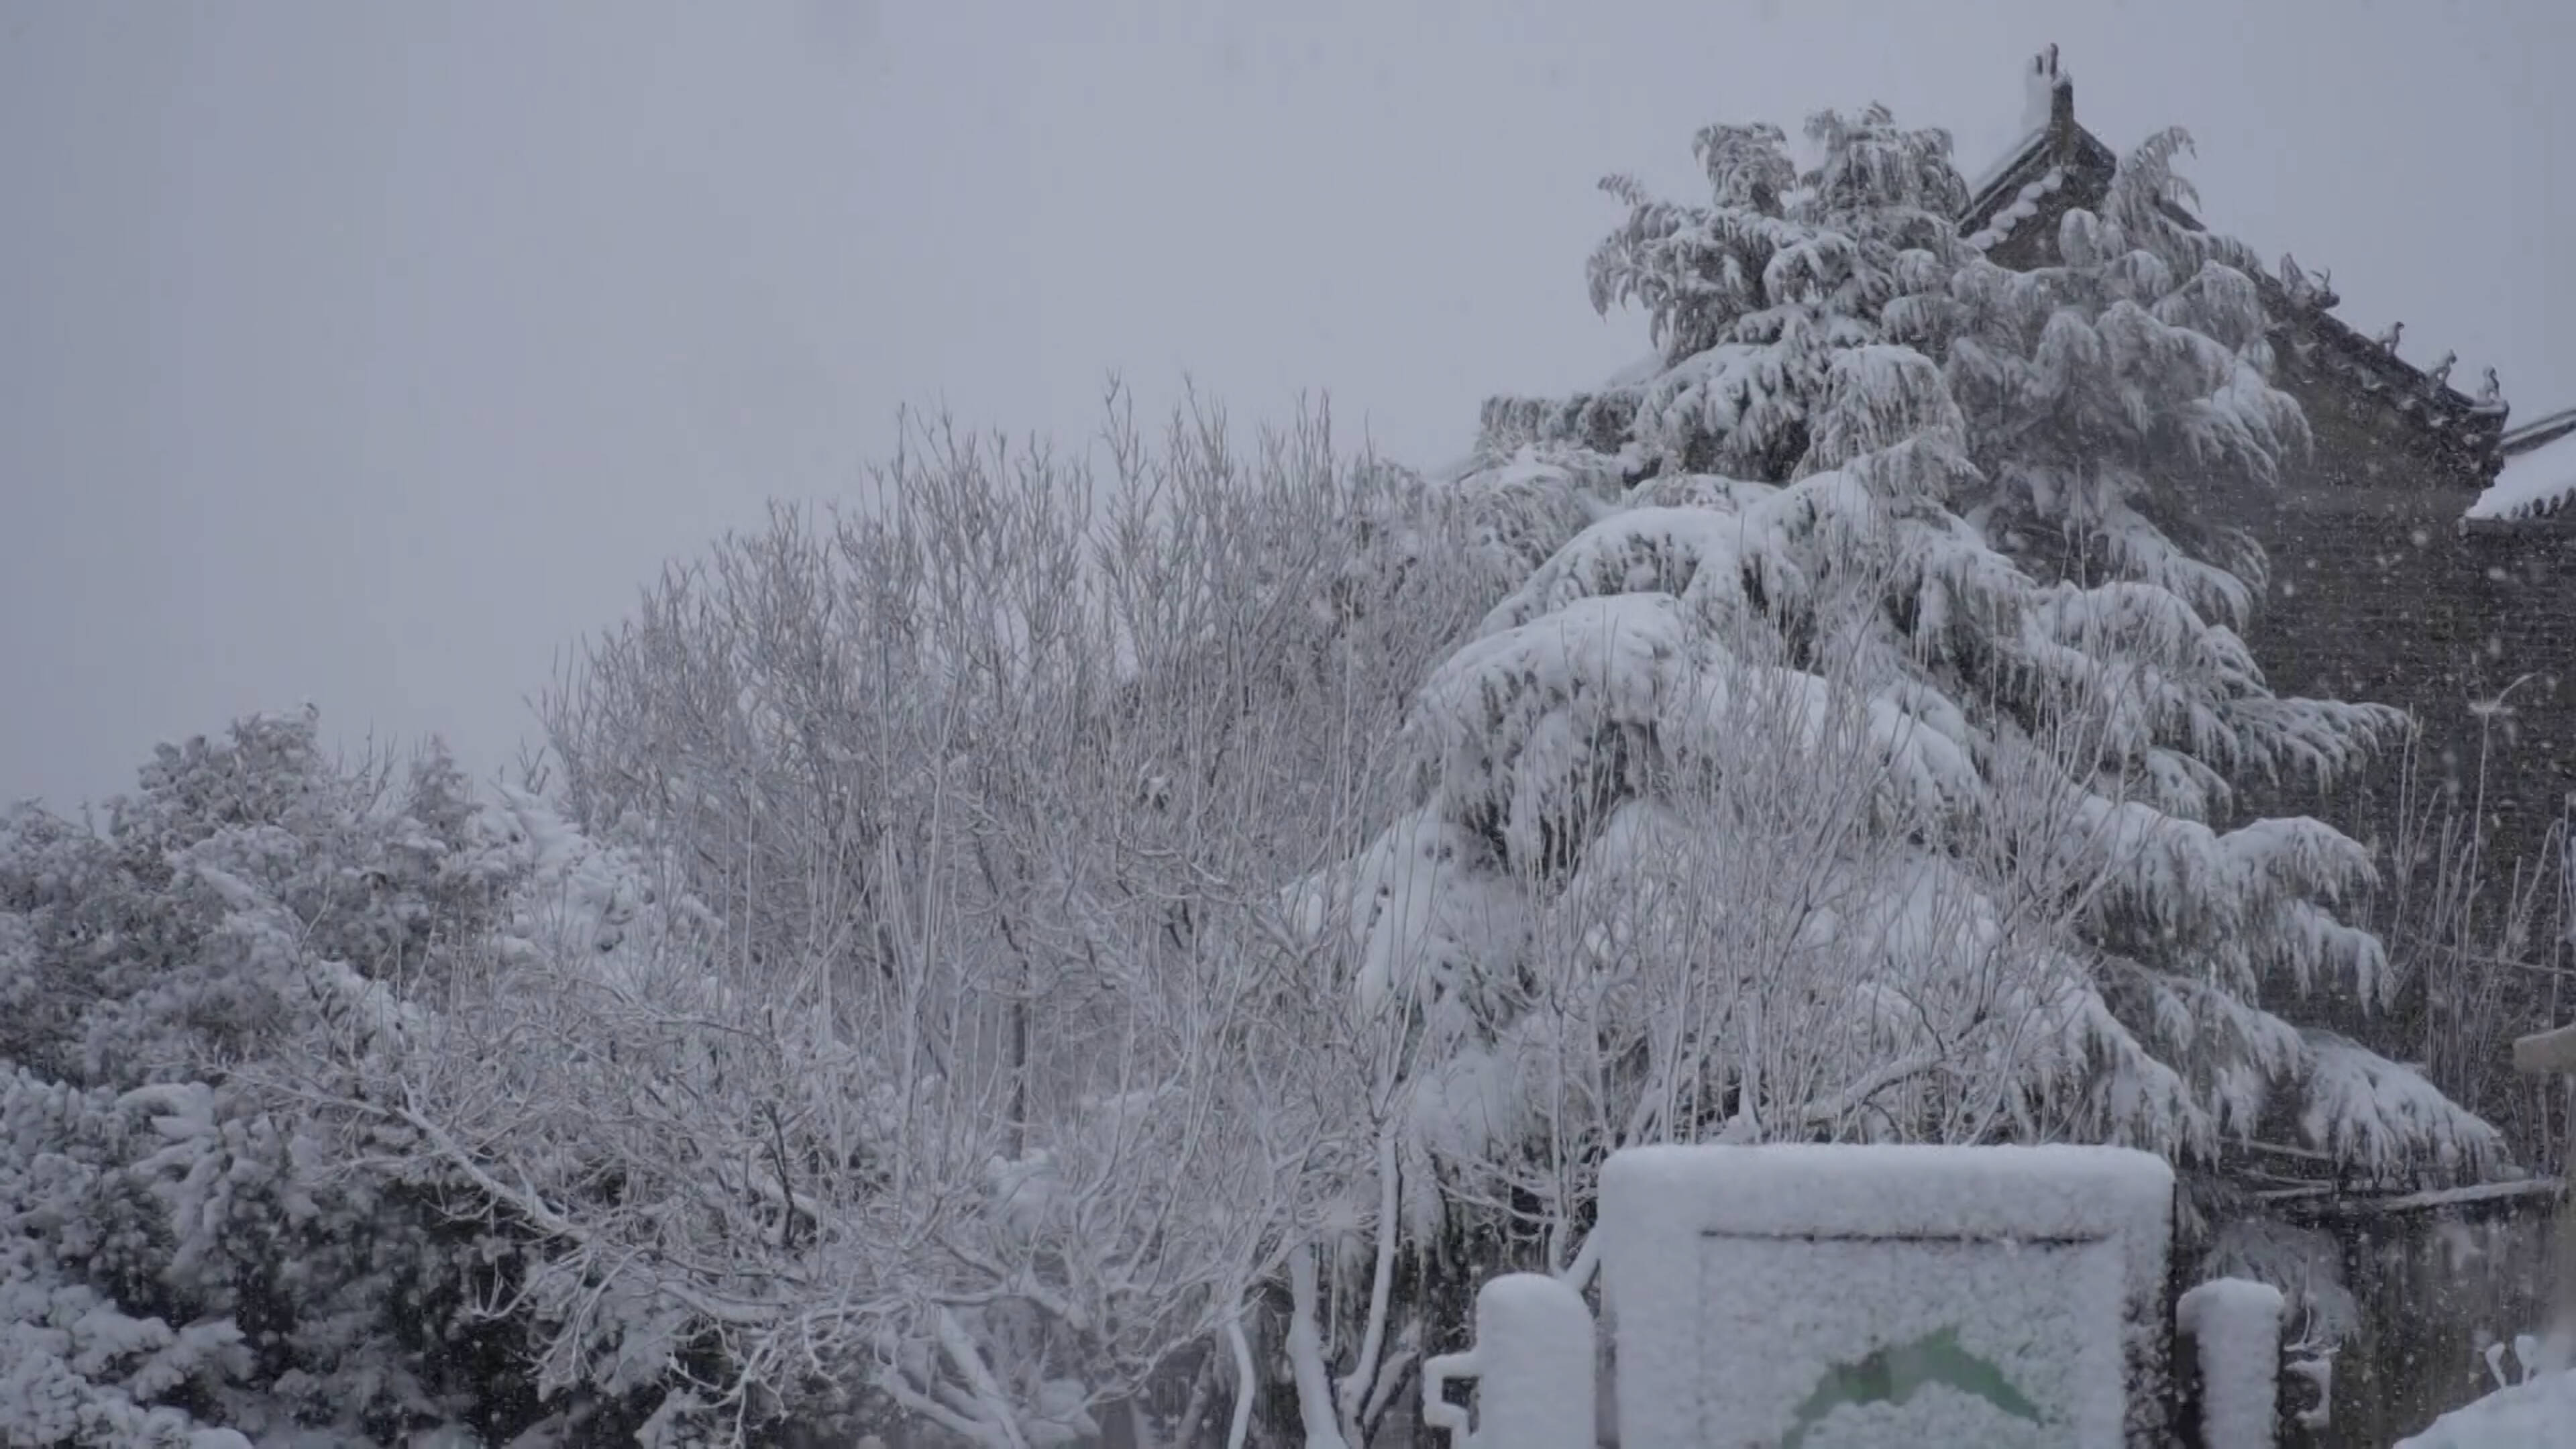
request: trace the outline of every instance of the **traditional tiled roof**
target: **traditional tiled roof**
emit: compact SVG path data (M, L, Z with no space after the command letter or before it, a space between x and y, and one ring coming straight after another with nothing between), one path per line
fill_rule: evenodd
M2576 406L2538 418L2504 433L2500 441L2501 450L2508 456L2527 453L2551 444L2576 433Z
M1968 182L1972 194L1981 197L2001 184L2005 174L2047 139L2053 127L2071 115L2071 80L2060 68L2055 45L2033 56L2023 75L2024 103L2014 140Z
M2505 461L2494 481L2463 515L2467 521L2483 523L2523 522L2570 517L2570 502L2576 502L2576 407L2542 417L2505 434L2498 445Z
M2275 276L2257 273L2258 294L2272 323L2269 330L2277 361L2290 372L2332 376L2343 390L2378 405L2437 446L2442 455L2455 460L2469 483L2490 481L2501 461L2499 447L2508 410L2501 401L2471 397L2450 384L2445 375L2416 368L2383 342L2363 336L2321 305L2300 300Z
M2497 444L2506 414L2501 402L2471 397L2449 384L2447 363L2439 372L2421 371L2377 339L2367 338L2331 314L2333 293L2291 266L2285 257L2281 275L2255 270L2254 279L2270 322L2270 341L2286 377L2313 379L2385 422L2395 435L2411 435L2461 483L2476 485L2493 478L2500 461ZM1961 221L1962 235L1982 252L2002 248L2033 218L2093 203L2117 166L2116 153L2075 119L2073 80L2059 66L2054 47L2035 58L2027 76L2023 136L1979 174ZM2166 207L2179 224L2200 231L2202 223L2180 206Z
M1968 181L1970 199L1961 216L1961 232L1970 243L1985 251L2009 236L2017 223L2035 213L2064 184L2069 166L2083 164L2106 171L2116 161L2109 149L2074 121L2072 77L2060 68L2055 46L2035 56L2024 77L2025 100L2019 137Z
M2009 239L2017 225L2035 215L2051 196L2063 188L2068 173L2063 165L2051 164L2011 193L2010 201L2004 201L1999 191L1994 204L1977 227L1965 235L1966 242L1980 251L1986 251Z

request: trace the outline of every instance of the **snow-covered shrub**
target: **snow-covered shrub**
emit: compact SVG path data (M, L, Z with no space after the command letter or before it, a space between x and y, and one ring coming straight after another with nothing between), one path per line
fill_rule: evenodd
M336 1065L400 1022L395 990L424 990L484 934L507 867L457 806L470 797L452 764L432 752L402 782L382 767L345 768L321 756L311 713L243 721L226 735L164 748L102 834L26 806L0 824L0 1209L11 1225L5 1292L13 1301L0 1379L21 1387L10 1442L175 1443L217 1425L253 1434L314 1430L386 1438L459 1418L514 1429L507 1329L473 1312L473 1293L500 1284L512 1244L451 1225L429 1182L405 1183L351 1169L310 1103L342 1089Z
M168 1252L170 1224L120 1170L148 1150L109 1093L48 1082L13 1066L0 1081L0 1209L13 1229L0 1246L0 1403L0 1438L13 1445L88 1444L188 1444L208 1426L198 1417L225 1386L249 1377L250 1359L237 1324L216 1315L171 1321L153 1310L168 1302L154 1272Z

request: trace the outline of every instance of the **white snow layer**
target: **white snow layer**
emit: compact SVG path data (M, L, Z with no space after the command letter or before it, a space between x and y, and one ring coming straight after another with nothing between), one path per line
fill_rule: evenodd
M2208 1449L2269 1449L2274 1442L2279 1361L2279 1325L2286 1300L2275 1286L2245 1279L2223 1278L2200 1284L2182 1295L2177 1305L2177 1325L2195 1339L2202 1384L2204 1442Z
M2508 459L2492 485L2465 511L2470 520L2503 520L2527 518L2549 514L2576 496L2576 434L2571 434Z
M1981 251L1989 250L2009 237L2020 223L2035 215L2043 197L2062 188L2066 176L2062 168L2052 167L2040 177L2022 187L2013 202L1997 211L1984 228L1966 238L1967 244Z
M2175 1179L2162 1158L2120 1148L1787 1145L1629 1148L1608 1161L1601 1181L1606 1290L1619 1320L1618 1412L1623 1449L1747 1442L1920 1448L1924 1443L2109 1448L2123 1442L2128 1357L2156 1327Z
M2046 126L2044 116L2041 123L2020 133L1977 172L1965 177L1971 198L1982 198L2017 164L2046 138Z
M1561 1449L1593 1443L1596 1432L1594 1325L1581 1295L1569 1285L1546 1274L1513 1273L1490 1278L1479 1292L1475 1313L1476 1341L1469 1352L1430 1359L1426 1364L1424 1425L1448 1430L1455 1449ZM1472 1434L1464 1433L1464 1414L1444 1396L1443 1380L1453 1377L1476 1378L1476 1424Z
M2540 1376L2498 1391L2439 1418L2419 1435L2399 1441L2395 1449L2557 1449L2576 1435L2576 1369Z

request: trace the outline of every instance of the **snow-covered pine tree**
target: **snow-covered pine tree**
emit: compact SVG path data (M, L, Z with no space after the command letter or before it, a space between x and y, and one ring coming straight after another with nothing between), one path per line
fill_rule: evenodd
M1871 112L1809 123L1819 160L1800 170L1777 127L1712 126L1697 138L1711 200L1678 206L1613 177L1629 216L1591 259L1594 302L1645 309L1662 356L1653 375L1593 399L1489 408L1487 469L1594 509L1422 689L1410 729L1424 760L1419 809L1296 893L1309 925L1347 927L1355 991L1371 1009L1409 1017L1420 1046L1407 1198L1417 1230L1453 1211L1530 1236L1531 1254L1567 1267L1589 1214L1590 1166L1615 1146L1648 1139L1878 1138L2117 1141L2169 1153L2214 1188L2223 1137L2293 1130L2356 1173L2390 1179L2476 1175L2498 1152L2496 1133L2402 1066L2288 1019L2313 992L2373 1004L2387 987L2383 949L2334 908L2372 869L2362 848L2314 819L2228 821L2231 780L2262 772L2349 770L2399 722L2389 710L2275 696L2239 636L2262 576L2258 549L2188 527L2179 487L2263 487L2306 437L2297 406L2267 384L2261 313L2239 249L2180 220L2173 131L2126 158L2101 208L2065 217L2058 265L2016 274L1960 242L1948 137Z

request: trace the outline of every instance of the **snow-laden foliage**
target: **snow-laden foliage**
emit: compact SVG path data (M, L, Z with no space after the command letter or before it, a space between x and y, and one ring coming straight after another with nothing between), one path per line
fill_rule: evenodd
M450 1183L452 1208L534 1238L514 1300L544 1393L681 1388L663 1427L730 1437L788 1418L840 1427L895 1418L997 1449L1089 1439L1122 1416L1153 1441L1206 1433L1266 1392L1233 1365L1280 1352L1277 1295L1315 1282L1313 1246L1364 1231L1385 1146L1392 1050L1285 919L1278 887L1395 816L1407 694L1508 587L1616 503L1617 478L1541 457L1452 491L1333 453L1320 427L1269 439L1247 459L1202 415L1155 449L1113 426L1107 469L924 429L884 477L880 509L824 522L789 513L664 581L632 622L595 646L547 709L567 787L558 798L502 792L486 828L510 877L482 968L406 1001L417 1014L343 1062L362 1084L337 1105L369 1168ZM1403 1381L1395 1374L1348 1415L1376 1423Z
M199 1317L174 1324L151 1310L160 1297L155 1270L170 1230L148 1197L122 1170L153 1150L107 1091L85 1091L11 1068L0 1082L0 1206L14 1229L0 1250L0 1434L13 1444L217 1445L226 1441L198 1415L224 1388L249 1377L253 1359L239 1325L227 1317Z
M309 715L165 750L102 833L31 810L0 818L0 1199L17 1229L1 1272L0 1429L15 1440L218 1444L240 1434L743 1440L792 1420L846 1434L891 1421L990 1448L1298 1433L1319 1449L1365 1444L1499 1262L1587 1273L1597 1164L1620 1145L1656 1140L2101 1141L2155 1148L2209 1179L2237 1137L2294 1138L2357 1180L2475 1176L2496 1137L2403 1066L2336 1034L2392 991L2386 953L2340 914L2371 862L2315 820L2238 820L2231 787L2252 775L2349 771L2395 722L2385 710L2274 696L2240 637L2262 577L2249 544L2194 527L2193 490L2265 486L2305 433L2265 375L2260 313L2235 250L2174 220L2173 136L2141 148L2097 210L2067 216L2050 266L2014 274L1959 243L1946 139L1869 115L1819 120L1804 170L1772 128L1703 132L1710 204L1672 207L1615 182L1631 216L1593 259L1595 300L1648 311L1665 366L1598 399L1500 408L1510 448L1451 485L1337 458L1317 427L1238 456L1206 413L1151 450L1119 419L1089 464L917 428L864 516L779 516L663 581L546 705L562 790L475 790L434 759L405 781L323 760Z
M1800 170L1775 127L1711 127L1698 138L1711 200L1677 206L1612 180L1630 215L1591 260L1594 301L1645 310L1667 365L1641 384L1621 436L1541 431L1491 472L1623 478L1624 497L1533 569L1420 689L1408 726L1421 807L1298 892L1319 940L1341 943L1360 1004L1406 1021L1423 1057L1409 1077L1412 1221L1520 1223L1561 1267L1588 1212L1587 1166L1620 1144L1659 1139L2082 1140L2141 1145L2209 1170L2231 1137L2294 1134L2357 1179L2474 1178L2497 1153L2497 1134L2402 1066L2291 1020L2316 1008L2369 1013L2392 989L2381 943L2336 913L2373 875L2365 850L2314 819L2232 820L2236 780L2349 773L2402 723L2392 710L2274 695L2240 635L2263 582L2259 549L2195 526L2194 496L2269 485L2307 436L2297 406L2268 384L2262 315L2240 249L2182 222L2171 132L2126 159L2100 207L2066 214L2049 265L2010 272L1956 238L1963 192L1939 132L1901 130L1877 110L1810 125L1819 160Z
M472 792L443 755L425 755L406 778L324 759L311 713L245 721L223 736L164 747L100 833L27 806L0 824L0 1210L12 1228L0 1285L13 1328L0 1352L0 1429L12 1443L218 1443L302 1431L362 1443L463 1419L512 1430L510 1331L474 1311L515 1251L506 1240L454 1230L424 1182L410 1186L347 1170L301 1093L334 1089L328 1062L361 1056L418 1012L401 998L431 994L488 930L511 868L477 827Z

